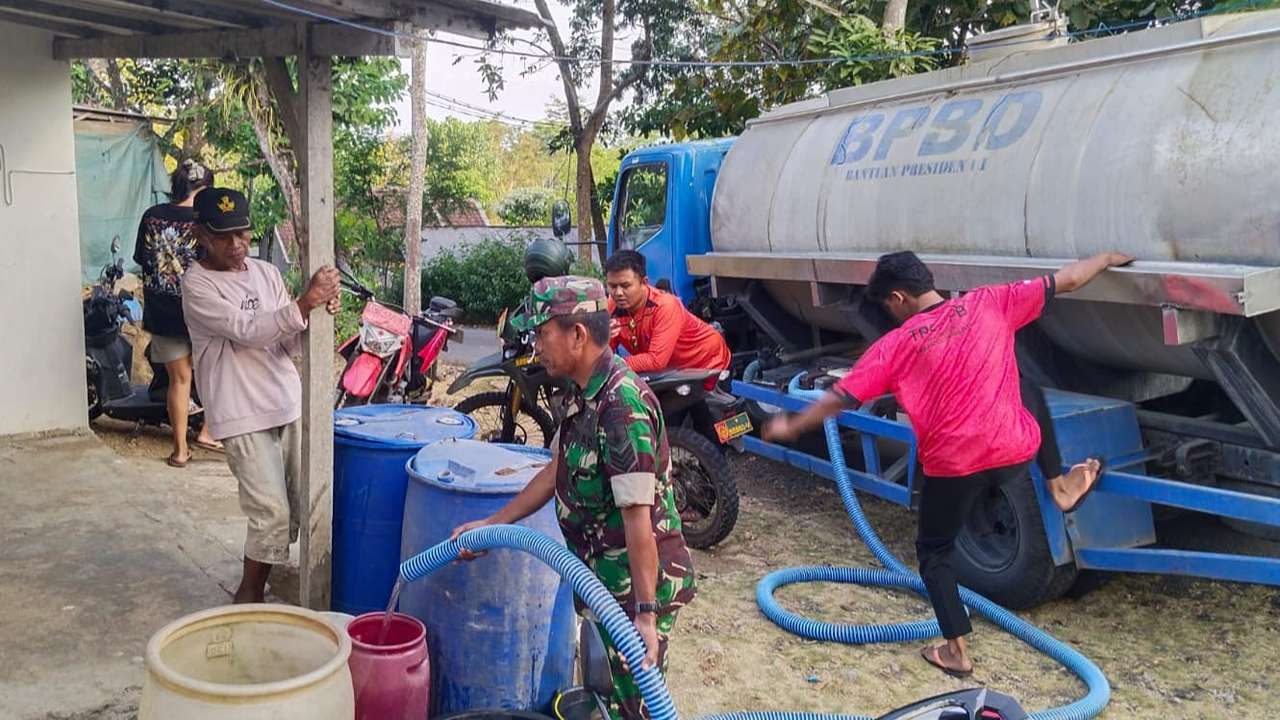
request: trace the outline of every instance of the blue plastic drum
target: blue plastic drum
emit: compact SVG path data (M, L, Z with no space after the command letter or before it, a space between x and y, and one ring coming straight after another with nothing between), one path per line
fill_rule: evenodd
M454 564L403 588L399 608L425 623L431 667L433 717L479 709L547 712L556 691L573 686L575 623L572 590L555 572L531 555L509 550L496 550L474 561ZM410 482L406 498L401 557L406 559L449 537L454 526L489 516L521 491L551 456L546 450L462 440L442 442L424 448L409 465ZM562 540L552 501L520 524Z
M372 405L337 410L335 416L332 587L332 610L356 615L386 608L398 571L404 503L407 483L406 464L424 446L444 439L473 437L476 423L469 417L450 409L416 405Z

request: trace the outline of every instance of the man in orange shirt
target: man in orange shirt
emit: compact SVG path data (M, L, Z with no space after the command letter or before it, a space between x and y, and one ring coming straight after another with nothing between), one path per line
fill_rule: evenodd
M610 297L611 329L611 347L616 350L619 344L627 350L626 362L634 372L643 373L669 369L705 369L728 370L731 358L730 352L722 336L712 327L688 311L678 297L648 285L645 257L633 250L621 250L609 258L605 263L606 281Z

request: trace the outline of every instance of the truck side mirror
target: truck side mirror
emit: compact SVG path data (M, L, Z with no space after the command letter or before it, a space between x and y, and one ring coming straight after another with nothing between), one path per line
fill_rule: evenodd
M568 234L572 227L572 218L568 203L564 200L560 200L555 203L552 208L552 230L555 237L563 239Z

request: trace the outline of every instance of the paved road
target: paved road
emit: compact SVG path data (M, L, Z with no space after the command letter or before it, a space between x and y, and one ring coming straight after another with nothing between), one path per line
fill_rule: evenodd
M468 365L485 356L498 351L500 347L495 329L491 327L464 327L464 341L460 343L450 342L449 350L442 357L443 361L453 364L462 365Z

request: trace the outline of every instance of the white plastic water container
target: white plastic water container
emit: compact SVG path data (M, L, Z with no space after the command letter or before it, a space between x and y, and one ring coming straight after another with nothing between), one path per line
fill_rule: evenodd
M138 720L350 720L354 715L354 697L348 663L352 642L331 620L309 610L276 604L247 604L213 608L184 617L155 632L147 647L146 670Z

